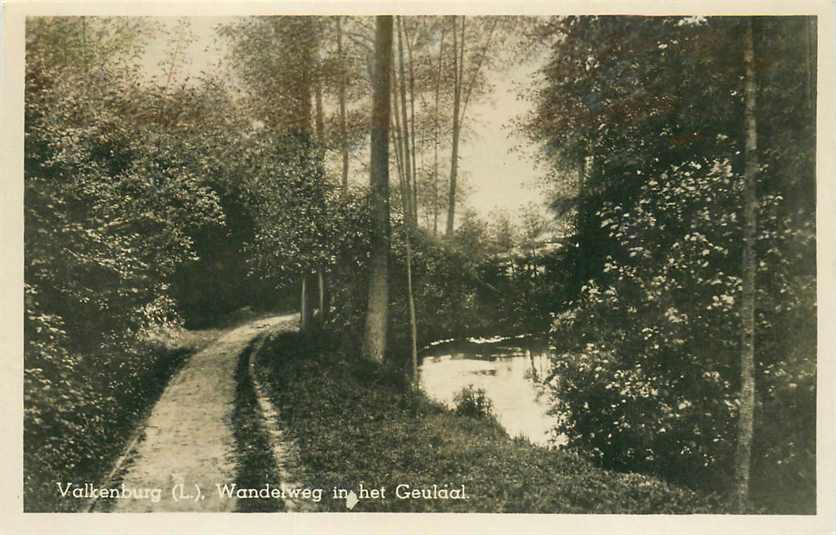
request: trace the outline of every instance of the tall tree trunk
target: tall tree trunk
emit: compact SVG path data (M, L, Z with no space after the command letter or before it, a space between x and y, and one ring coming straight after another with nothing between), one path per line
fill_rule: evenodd
M448 210L446 226L446 234L449 238L453 235L456 201L459 148L460 132L460 114L465 42L466 18L462 15L461 44L459 45L456 27L456 20L454 15L453 28L454 73L454 85L453 125L452 138L451 165L448 199Z
M315 87L315 114L316 118L315 125L317 142L321 151L325 145L324 117L322 89L321 82L318 78Z
M805 54L806 72L807 78L806 82L807 92L807 106L810 111L815 112L817 89L816 85L817 75L817 21L816 17L810 16L805 18L804 27L805 41Z
M347 79L343 49L342 21L340 16L336 17L337 39L337 52L342 70L339 77L338 88L338 102L340 121L340 145L342 160L342 185L343 193L347 192L348 188L349 158L347 132L346 93Z
M439 154L440 132L440 109L439 105L440 97L441 80L443 71L443 60L445 33L444 25L442 23L439 53L438 69L434 100L434 155L433 178L433 235L438 236L439 200L438 182L439 180Z
M744 132L745 138L743 270L741 315L742 319L742 335L740 368L741 386L735 473L735 492L738 511L745 512L748 503L755 400L755 360L756 270L757 266L756 249L757 217L758 202L757 195L757 183L759 171L759 157L757 145L756 95L757 91L753 29L753 22L750 17L746 22L743 43L744 83Z
M293 93L289 95L291 101L287 107L294 112L290 115L287 127L288 133L302 138L306 140L310 140L312 133L311 123L312 105L313 64L315 59L314 39L310 37L315 35L316 29L314 24L313 17L302 16L297 18L292 23L296 31L288 33L277 28L276 32L282 36L280 45L299 54L294 59L296 63L294 67L299 69L299 81L293 85ZM298 38L299 34L308 37L300 42ZM279 17L275 17L275 25L280 26Z
M376 24L371 131L370 186L369 194L372 224L368 303L364 344L364 356L377 361L382 361L386 350L388 314L388 269L390 245L389 174L390 74L392 62L393 16L376 16Z
M396 167L399 177L405 175L404 162L404 143L399 110L398 83L398 78L395 69L394 62L391 73L392 80L391 89L391 106L394 111L391 115L392 119L390 122L391 132L391 139L395 147ZM403 213L404 220L410 219L409 206L408 203ZM402 197L406 194L402 188L399 190Z
M403 33L407 48L409 68L410 117L410 132L412 169L411 172L412 181L411 188L411 196L413 212L413 224L416 228L418 224L418 184L417 163L416 140L415 109L415 77L412 47L406 25L403 23Z
M411 346L410 350L411 360L411 372L412 386L417 389L418 385L417 335L417 321L413 288L411 240L410 235L412 226L408 222L406 225L406 236L405 240L406 252L407 286L408 302L410 322L410 338Z
M464 83L464 72L466 41L466 18L462 15L461 38L461 45L457 47L455 19L453 27L454 49L454 60L455 82L453 128L452 139L453 143L451 161L450 186L448 204L447 235L451 236L453 232L455 212L455 204L457 192L458 162L460 136L469 101L481 68L488 54L496 28L499 20L494 20L489 31L481 53L477 55L476 63L471 75L469 84Z
M293 85L290 108L294 112L288 118L287 133L305 141L310 141L312 137L311 119L312 111L312 85L314 81L313 63L318 52L315 47L314 39L309 37L316 35L316 29L313 17L300 17L292 22L297 31L289 33L281 31L278 27L280 23L278 18L274 19L276 26L276 33L281 36L281 45L290 50L296 51L297 56L294 58L299 69L299 82ZM300 329L305 330L312 328L314 301L312 294L315 282L311 280L310 272L306 269L300 274L301 284L300 307ZM300 42L290 35L304 35L310 38Z
M406 232L405 237L407 281L407 292L410 322L411 360L411 382L413 387L417 387L417 323L415 310L413 284L412 281L412 255L410 234L412 226L409 205L410 203L408 194L402 193L400 197L404 218L403 224ZM405 192L409 189L406 180L406 174L405 167L399 156L397 168L401 192ZM397 110L397 91L393 90L393 102ZM394 115L396 121L398 115L396 112ZM396 129L400 132L400 127L396 125Z
M82 16L81 18L81 22L82 54L82 60L85 78L85 80L89 80L89 67L87 57L86 21L86 17ZM166 86L167 87L171 77L171 72L172 68L169 73L168 80ZM174 63L172 61L172 66Z
M315 134L320 158L325 159L326 136L324 122L324 115L322 83L322 62L321 58L322 36L322 24L320 19L315 19L314 24L316 36L314 55L315 59L314 87L315 107ZM325 298L327 294L327 277L324 266L318 266L316 272L316 282L318 290L318 297L319 323L326 322L328 313L325 303Z
M818 41L817 27L818 18L814 16L807 16L804 26L808 44L807 51L807 78L806 82L807 88L807 115L809 123L814 131L816 127L817 105L818 53L817 47ZM806 188L812 195L815 199L816 186L815 159L815 153L810 162L811 168L809 172L805 173L807 177L806 184Z
M402 190L401 195L406 196L408 209L405 213L405 217L410 221L414 220L415 216L414 206L412 204L411 185L412 169L412 165L411 161L414 156L410 151L409 118L407 114L406 99L406 80L404 54L403 33L402 17L398 16L397 20L398 24L398 47L399 69L398 87L400 92L401 124L400 134L402 147L401 152L403 157L402 164L405 171L406 189Z
M326 143L325 136L322 84L322 72L321 49L322 45L321 22L317 18L313 23L316 34L315 44L313 53L315 64L314 81L313 79L315 103L315 134L320 150L324 149Z
M320 323L323 323L327 321L329 316L329 293L327 281L327 275L324 267L317 270L318 288L318 297L319 319Z
M410 322L411 362L411 378L413 387L417 387L417 326L412 277L412 268L411 231L417 223L417 206L414 201L410 179L413 175L415 167L414 138L414 113L412 119L413 124L411 128L406 106L406 77L403 51L406 34L402 17L398 16L398 47L400 76L399 80L400 98L400 104L402 116L400 131L402 142L403 161L400 167L405 171L399 174L400 180L401 198L404 215L407 282L407 294ZM410 137L412 143L410 152Z
M477 55L476 64L471 76L469 84L466 85L466 92L464 96L462 105L461 118L460 122L463 122L465 117L469 101L476 83L476 81L482 66L489 52L494 34L498 24L498 19L494 18L493 22L489 31L484 45L481 54ZM463 55L463 48L462 50L462 57Z

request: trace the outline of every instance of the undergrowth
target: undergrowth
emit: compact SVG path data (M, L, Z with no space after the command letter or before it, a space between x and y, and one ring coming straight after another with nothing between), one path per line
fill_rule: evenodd
M318 506L326 511L347 511L345 499L333 498L332 489L385 488L385 499L362 498L352 511L511 512L540 513L719 513L723 508L716 500L645 475L607 471L576 454L542 448L522 439L509 437L494 418L477 418L456 414L406 386L396 370L338 351L327 337L307 338L298 334L283 334L268 342L257 357L258 371L281 415L281 425L297 438L307 486L325 489L325 497ZM397 485L409 485L409 489L463 489L467 499L399 498L395 495Z

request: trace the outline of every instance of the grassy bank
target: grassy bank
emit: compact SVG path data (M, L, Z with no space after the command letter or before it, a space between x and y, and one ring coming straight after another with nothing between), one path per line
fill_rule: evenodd
M236 372L236 388L235 407L232 415L234 436L236 441L236 485L240 488L259 488L267 482L278 484L278 473L274 460L269 440L264 429L254 386L249 375L249 360L258 340L256 337L239 357ZM237 500L237 512L275 512L284 510L282 501L273 497Z
M385 499L361 499L352 511L524 512L539 513L701 513L718 511L716 504L699 495L646 476L605 471L577 456L564 452L547 450L523 440L510 438L493 419L457 415L418 393L405 393L397 375L377 365L337 352L324 336L312 341L297 334L284 334L269 340L257 357L258 371L280 413L283 427L297 438L308 486L325 489L325 496L318 506L325 511L346 511L345 500L332 498L332 489L386 488ZM394 493L399 484L408 484L411 490L433 488L464 489L467 499L399 498Z

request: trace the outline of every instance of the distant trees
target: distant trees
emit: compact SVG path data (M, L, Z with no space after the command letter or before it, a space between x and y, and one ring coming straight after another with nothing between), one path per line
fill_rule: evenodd
M453 53L454 89L452 138L451 164L449 177L448 210L446 224L446 235L451 236L454 230L455 202L457 191L458 156L461 127L462 90L464 83L464 54L466 43L465 37L466 17L462 15L461 32L457 31L456 22L457 17L453 17L452 35L453 39Z
M461 205L462 190L459 173L460 147L469 103L489 92L487 77L488 70L501 68L507 53L504 49L515 39L514 31L528 20L522 18L443 16L439 17L399 17L399 38L403 44L406 65L401 73L395 73L396 82L403 90L401 96L402 108L398 120L406 126L407 105L410 110L408 140L412 158L412 167L403 170L408 173L409 203L415 225L421 220L419 211L422 207L428 212L424 219L425 225L437 235L440 216L446 211L446 237L452 237L457 207ZM444 137L449 140L450 156L445 193L440 173L440 149L446 145ZM423 162L428 138L432 141L432 164ZM408 138L400 137L401 144Z
M399 17L396 39L403 51L394 63L393 84L398 102L393 118L407 129L405 137L393 129L395 158L393 167L408 156L407 198L414 222L436 230L445 216L450 218L449 201L454 201L453 221L462 196L458 159L460 141L465 131L468 106L489 92L486 73L504 65L505 47L515 39L514 32L518 19L498 17L426 17ZM299 50L300 44L310 40L307 35L292 38L299 29L282 19L310 18L316 29L315 49L319 50L312 67L315 81L311 104L322 147L335 158L343 188L348 187L350 160L361 158L370 114L368 96L372 84L373 28L368 17L276 17L253 17L223 27L221 31L232 45L232 68L244 83L244 100L255 117L261 117L270 127L283 121L277 115L290 101L285 97L299 73L297 69L282 67L285 56ZM445 173L443 150L450 148L450 164ZM285 47L277 39L282 35L290 36L294 43ZM458 108L454 109L454 94L459 94ZM451 43L451 33L457 34L455 48ZM401 194L398 186L392 191ZM409 152L404 154L404 142Z
M264 125L263 130L279 137L290 131L310 131L323 161L322 169L306 171L310 180L319 181L319 204L299 200L310 207L304 214L284 201L293 197L269 180L260 183L266 197L278 200L260 202L255 214L274 204L265 214L257 216L256 236L250 249L258 272L269 278L293 265L308 273L318 273L317 279L303 275L301 298L303 325L307 326L312 317L315 299L310 290L318 285L321 319L329 309L326 273L337 269L334 251L329 244L334 237L323 231L333 201L327 163L332 149L339 160L341 192L348 192L351 140L364 114L374 120L361 86L376 87L375 66L378 58L368 17L256 17L221 27L221 32L231 45L232 68L243 83L242 104L247 114ZM448 81L455 78L460 97L457 124L463 122L468 102L486 91L485 70L496 64L498 21L473 19L472 51L443 45L453 19L446 17L398 17L393 44L398 55L390 63L392 127L388 131L394 151L387 164L398 173L399 183L391 190L398 194L407 231L405 237L407 286L413 286L410 235L418 228L420 207L429 207L433 227L437 229L443 203L439 188L438 154L445 121L445 95L455 92ZM371 184L372 250L377 250L376 235L382 221L376 207L375 178ZM318 222L295 232L281 221L301 217ZM456 162L452 169L450 200L460 202ZM427 139L434 139L432 170L425 162ZM411 332L416 330L415 306L409 290ZM289 243L299 243L293 258L286 256ZM383 356L380 343L369 351L378 358ZM413 361L417 361L416 334L412 340ZM307 252L316 250L310 262L300 262ZM454 138L457 147L463 129L456 127ZM371 310L381 309L373 298L368 304ZM370 143L371 150L379 152L380 144ZM371 175L378 173L371 163Z
M341 18L301 16L297 17L253 17L221 27L220 32L231 44L231 67L244 84L243 102L249 116L274 135L290 142L286 150L311 151L324 161L328 148L338 147L342 160L342 191L346 193L348 185L349 148L352 143L352 129L356 132L360 125L349 125L348 96L352 83L358 85L348 70L357 63L344 47L343 22ZM319 322L326 320L330 308L328 284L330 259L320 258L317 262L300 266L300 306L303 329L311 328L315 308L319 309ZM339 113L335 119L329 118L324 103L326 94L336 95L339 105ZM325 190L329 187L323 183L316 190L317 200L312 200L321 214L326 211ZM327 181L324 168L309 177L321 183ZM324 237L308 236L312 243ZM339 132L335 137L329 134L335 130Z
M452 32L453 82L452 137L452 145L447 206L446 235L451 236L454 228L456 200L458 193L457 185L459 164L459 149L462 130L469 102L475 88L481 88L483 84L484 68L491 60L491 56L497 54L497 48L508 35L496 39L501 30L506 28L500 27L502 17L471 17L471 24L468 28L467 16L458 17L453 15L451 28Z

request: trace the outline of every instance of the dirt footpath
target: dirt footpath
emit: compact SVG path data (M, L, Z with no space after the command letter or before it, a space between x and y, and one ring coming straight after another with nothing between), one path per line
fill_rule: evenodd
M235 498L220 495L216 485L232 484L235 479L234 451L235 445L231 420L236 387L235 374L238 356L255 337L286 325L288 329L295 325L299 315L287 315L259 319L232 329L208 347L193 356L172 380L146 421L144 436L129 455L121 482L107 487L121 489L130 496L111 500L113 512L196 511L230 512L235 509Z

